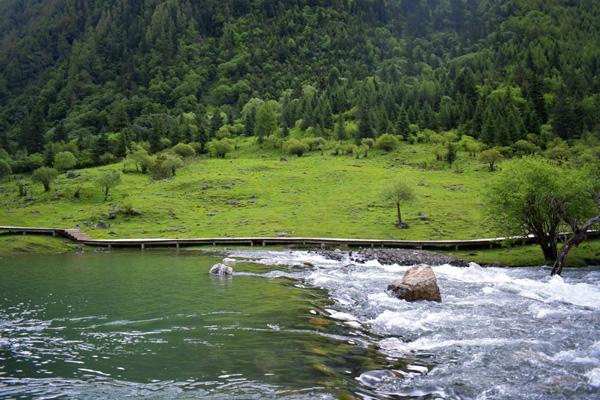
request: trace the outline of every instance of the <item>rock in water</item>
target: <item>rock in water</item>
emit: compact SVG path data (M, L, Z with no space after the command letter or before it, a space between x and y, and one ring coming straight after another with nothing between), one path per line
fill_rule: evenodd
M436 277L431 267L423 264L408 269L401 280L390 284L387 289L396 297L408 301L416 301L423 300L441 302L441 297Z
M224 264L218 263L213 266L209 271L210 274L221 275L232 275L233 273L233 268L230 266Z

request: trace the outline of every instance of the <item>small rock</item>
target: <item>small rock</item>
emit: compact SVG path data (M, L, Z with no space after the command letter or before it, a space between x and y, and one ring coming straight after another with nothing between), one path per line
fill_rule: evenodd
M213 266L209 271L210 274L218 275L223 276L228 275L232 275L233 273L233 268L230 266L224 264L218 263Z
M211 211L207 213L207 216L215 216L216 214L216 212L215 211Z
M80 176L81 175L73 171L69 171L66 175L67 178L70 179L74 179Z
M281 159L280 157L280 162L286 162L289 160L287 158L283 157Z
M235 265L236 262L237 264L237 260L232 258L224 258L223 260L223 264L227 266L231 266Z
M226 202L230 205L236 205L238 204L236 200L231 199Z
M425 214L420 214L418 218L422 221L429 221L429 216L428 216Z
M277 237L287 237L290 235L286 232L281 232L277 234Z
M407 270L402 279L389 285L387 289L396 297L409 302L423 300L441 302L441 296L435 275L431 267L425 264L421 264Z
M222 187L225 189L232 189L233 187L232 185L228 184L227 184Z
M108 229L108 225L107 224L103 222L100 222L96 224L96 228L99 229Z
M113 211L112 211L107 214L107 219L111 220L116 218L116 213Z
M57 200L62 198L62 193L60 192L56 192L54 196L54 200L55 199Z

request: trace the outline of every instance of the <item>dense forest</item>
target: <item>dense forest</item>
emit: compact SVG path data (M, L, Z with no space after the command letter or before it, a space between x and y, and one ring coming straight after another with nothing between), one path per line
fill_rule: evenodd
M15 173L52 165L57 153L72 153L78 166L100 165L124 158L142 143L148 153L156 153L180 143L190 143L197 153L208 151L211 141L254 135L260 143L291 137L357 142L390 134L404 140L426 140L437 132L451 132L456 139L467 135L485 146L501 148L520 144L520 148L545 150L550 143L566 144L583 136L597 135L600 129L600 8L595 0L198 0L0 0L0 148L0 160Z

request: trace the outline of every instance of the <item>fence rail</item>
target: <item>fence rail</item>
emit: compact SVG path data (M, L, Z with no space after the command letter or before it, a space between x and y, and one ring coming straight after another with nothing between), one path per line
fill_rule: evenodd
M222 245L262 246L273 245L298 245L328 247L333 246L360 247L432 249L475 249L499 247L508 242L521 245L535 243L535 235L475 239L465 240L403 240L336 238L295 237L229 237L207 238L136 238L114 239L94 239L78 229L34 227L0 226L0 232L12 234L40 234L64 237L74 242L86 245L102 247L137 247L143 249L149 247L211 246ZM589 231L587 237L600 237L600 230ZM568 233L560 233L561 239L567 237Z

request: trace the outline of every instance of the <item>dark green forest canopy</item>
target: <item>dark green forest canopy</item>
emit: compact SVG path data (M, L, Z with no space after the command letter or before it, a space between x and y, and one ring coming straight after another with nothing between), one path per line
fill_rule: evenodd
M78 155L80 165L100 164L124 156L132 142L147 141L153 153L178 142L195 142L203 151L205 143L218 135L285 135L294 127L310 135L339 139L341 134L355 140L390 133L403 135L423 129L451 130L472 136L491 146L505 146L526 138L541 146L556 136L569 140L600 129L600 8L596 0L354 0L197 0L0 0L0 145L12 157L14 171L27 170L51 162L53 152L68 150ZM346 133L335 125L354 121L358 129ZM59 149L52 148L53 143L64 143Z

